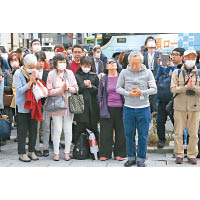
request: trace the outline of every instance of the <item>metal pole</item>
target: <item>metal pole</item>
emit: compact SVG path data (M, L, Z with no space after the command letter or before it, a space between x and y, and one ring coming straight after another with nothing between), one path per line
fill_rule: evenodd
M11 49L12 51L14 46L13 43L13 33L11 33Z

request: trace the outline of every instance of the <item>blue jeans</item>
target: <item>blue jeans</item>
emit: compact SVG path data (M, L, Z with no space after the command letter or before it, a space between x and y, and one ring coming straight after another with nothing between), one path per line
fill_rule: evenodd
M142 162L144 162L146 158L147 147L148 137L149 125L151 117L150 114L150 107L140 108L131 108L124 106L124 125L126 140L126 148L129 160L135 160L136 158L136 149L135 138L136 128L138 132L138 142L137 157L137 161Z

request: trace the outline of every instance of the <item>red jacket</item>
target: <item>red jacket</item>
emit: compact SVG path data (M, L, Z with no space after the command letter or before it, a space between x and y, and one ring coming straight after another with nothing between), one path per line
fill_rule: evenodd
M31 110L31 118L37 121L42 121L43 119L42 113L41 110L42 105L41 100L38 101L38 103L35 99L32 88L33 88L33 84L30 89L26 91L25 96L25 101L24 108L30 110ZM46 84L41 79L37 78L35 79L38 80L46 87Z

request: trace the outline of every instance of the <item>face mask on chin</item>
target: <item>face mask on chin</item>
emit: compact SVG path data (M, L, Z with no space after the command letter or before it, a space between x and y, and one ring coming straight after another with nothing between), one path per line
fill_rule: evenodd
M188 69L192 69L195 65L196 61L194 60L187 60L186 59L185 64Z

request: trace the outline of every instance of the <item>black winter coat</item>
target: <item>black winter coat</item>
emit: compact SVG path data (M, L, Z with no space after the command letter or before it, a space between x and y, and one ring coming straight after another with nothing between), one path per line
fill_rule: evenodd
M83 72L81 68L80 67L75 75L79 89L79 93L82 94L83 94L84 100L84 106L85 104L84 112L83 114L79 114L75 115L75 121L80 123L97 123L100 118L100 114L98 100L97 95L98 93L99 79L96 73L92 72L86 73ZM92 85L92 88L87 88L84 84L84 80L90 80Z

